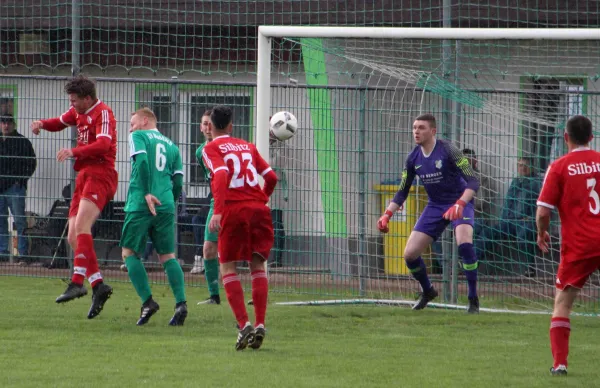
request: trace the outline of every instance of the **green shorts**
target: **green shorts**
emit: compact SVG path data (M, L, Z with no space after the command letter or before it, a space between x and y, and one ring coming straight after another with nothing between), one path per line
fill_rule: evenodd
M159 255L164 254L175 253L175 215L171 213L159 213L155 216L145 212L126 212L120 243L120 247L131 249L138 255L143 253L149 236L153 244L153 247Z
M209 224L212 217L213 216L214 204L212 201L211 203L207 217L204 234L204 241L215 242L215 244L218 240L218 232L213 233L209 231Z

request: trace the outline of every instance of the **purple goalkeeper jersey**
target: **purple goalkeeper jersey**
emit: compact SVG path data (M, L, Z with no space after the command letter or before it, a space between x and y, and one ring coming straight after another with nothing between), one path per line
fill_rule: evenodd
M448 141L437 139L432 151L429 155L425 155L420 146L416 146L408 156L401 177L400 187L393 200L397 205L402 205L407 197L415 176L418 176L428 195L429 202L433 204L448 205L454 204L462 195L465 189L469 188L477 191L479 187L479 182L468 160L460 150Z

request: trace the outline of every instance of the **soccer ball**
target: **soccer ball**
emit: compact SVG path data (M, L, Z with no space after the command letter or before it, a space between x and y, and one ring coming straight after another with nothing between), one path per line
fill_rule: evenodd
M298 127L297 119L292 113L285 111L281 111L276 113L271 117L270 124L270 135L280 141L285 141L289 139L295 135Z

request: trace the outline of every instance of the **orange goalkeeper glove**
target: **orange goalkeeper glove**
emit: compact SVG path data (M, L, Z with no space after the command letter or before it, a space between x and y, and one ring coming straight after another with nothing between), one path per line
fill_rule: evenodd
M378 221L377 226L380 232L384 233L388 233L389 231L389 227L388 225L390 220L393 215L394 214L390 211L386 209L385 213L380 217ZM402 210L402 206L397 210Z
M444 213L443 218L449 221L454 221L463 217L463 212L465 205L466 207L466 202L462 200L459 199L457 202Z

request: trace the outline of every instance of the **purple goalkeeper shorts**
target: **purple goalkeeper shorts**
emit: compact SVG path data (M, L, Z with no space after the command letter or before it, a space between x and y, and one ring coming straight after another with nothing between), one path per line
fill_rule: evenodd
M463 218L454 221L448 221L443 218L444 213L455 204L437 204L429 202L424 209L413 230L424 233L432 237L435 241L439 238L450 222L452 223L452 227L455 228L459 225L464 224L474 226L474 209L472 201L466 205L463 211Z

